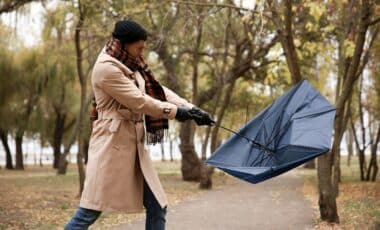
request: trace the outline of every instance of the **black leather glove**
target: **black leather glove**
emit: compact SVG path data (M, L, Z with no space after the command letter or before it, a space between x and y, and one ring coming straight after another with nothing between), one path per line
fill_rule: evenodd
M192 116L192 119L196 122L198 126L205 125L211 125L216 122L214 121L213 121L208 113L197 107L194 107L189 111Z
M189 120L193 118L192 114L190 112L191 109L190 109L186 107L180 107L182 106L178 107L177 108L177 112L175 118L179 121L183 122L184 121Z

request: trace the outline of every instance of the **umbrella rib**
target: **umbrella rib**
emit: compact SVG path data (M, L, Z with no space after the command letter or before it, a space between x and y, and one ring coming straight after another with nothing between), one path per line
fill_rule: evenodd
M237 135L238 136L245 139L250 142L267 151L268 152L273 153L273 150L270 149L263 145L248 137L233 130L225 127L221 125L216 125L214 122L214 125L218 127L226 130Z
M289 120L287 121L283 127L281 127L279 131L272 137L271 138L268 142L268 144L271 144L278 136L282 137L285 132L283 132L284 130L288 128L293 119L293 117L296 113L300 111L314 101L320 95L316 94L306 103L305 103L299 107L289 116ZM287 103L287 104L290 103L290 99ZM283 114L280 117L282 120Z

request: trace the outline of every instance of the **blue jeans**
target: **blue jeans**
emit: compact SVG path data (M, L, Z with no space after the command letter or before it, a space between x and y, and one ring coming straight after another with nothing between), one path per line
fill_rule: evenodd
M146 215L145 230L164 230L165 228L166 219L165 218L167 210L166 211L167 207L162 208L154 196L148 185L144 179L144 185L143 204L146 209ZM97 220L101 213L101 211L93 210L79 207L76 211L72 218L66 225L64 229L67 230L86 230L92 224Z

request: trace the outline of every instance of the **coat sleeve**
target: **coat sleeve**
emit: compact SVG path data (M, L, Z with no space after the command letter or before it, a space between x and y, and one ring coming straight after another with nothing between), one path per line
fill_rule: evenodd
M177 111L177 107L174 103L165 102L155 99L144 93L139 89L131 79L127 78L119 68L112 65L108 65L102 69L103 74L101 78L98 82L98 86L103 89L106 93L112 97L117 101L127 107L133 111L140 113L146 114L153 117L158 117L163 118L174 119ZM164 113L164 108L171 109L169 114Z
M168 88L164 86L162 86L164 90L164 92L168 102L172 103L178 106L183 106L191 108L195 106L194 105L178 95L174 92Z

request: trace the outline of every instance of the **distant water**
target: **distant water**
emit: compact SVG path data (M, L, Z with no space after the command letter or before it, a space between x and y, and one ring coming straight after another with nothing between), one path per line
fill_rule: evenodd
M52 164L53 160L53 149L51 146L43 147L41 149L40 141L27 138L24 138L23 146L24 160L24 164L28 165L39 164L41 158L44 165ZM155 145L147 145L147 149L148 149L151 155L152 160L161 160L162 156L161 145L157 144ZM175 141L173 141L173 147L172 151L173 153L173 158L177 160L182 158L179 149L179 143L178 139ZM71 147L71 153L68 157L68 160L72 163L76 163L76 158L78 147L76 144ZM13 163L15 163L15 141L9 135L9 145L11 150ZM165 159L170 160L170 144L168 141L164 143L164 153ZM0 165L3 166L5 165L5 152L2 144L0 142ZM201 142L195 137L195 147L197 152L200 158L201 150ZM63 146L61 151L63 152ZM208 155L209 157L209 150Z
M51 146L46 146L41 148L40 141L24 137L23 147L24 157L24 164L30 165L35 164L39 164L40 158L41 158L44 165L52 164L53 160L53 150ZM152 160L161 160L161 153L162 153L160 143L155 145L147 145L147 149L148 149L151 155ZM182 158L179 149L179 137L173 143L173 158L177 160ZM78 145L73 145L71 149L71 153L68 157L68 160L72 163L76 163L76 156L78 148ZM13 162L15 162L15 142L13 138L9 135L9 144L11 149ZM5 165L5 152L2 144L0 142L0 165L3 166ZM168 141L164 143L164 147L165 159L170 159L170 145ZM197 137L195 139L195 148L200 158L201 150L201 140ZM346 143L344 138L341 145L341 155L347 155ZM209 145L207 151L207 156L210 156ZM370 154L367 151L366 154ZM62 151L63 153L63 146ZM380 151L380 145L379 148Z

